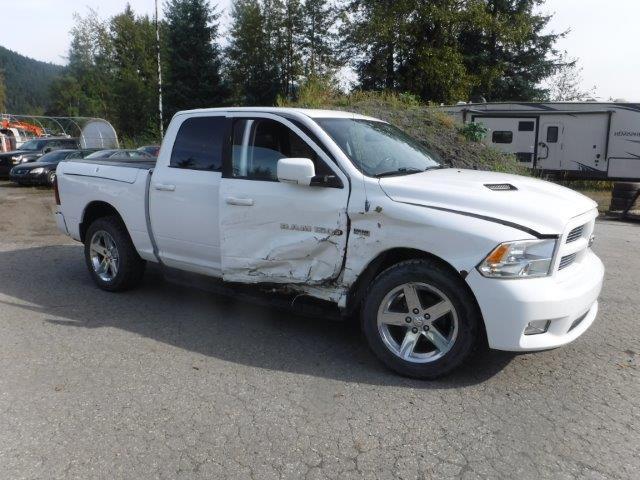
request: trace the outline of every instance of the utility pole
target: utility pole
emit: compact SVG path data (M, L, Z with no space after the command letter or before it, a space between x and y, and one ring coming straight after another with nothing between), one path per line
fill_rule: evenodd
M163 138L163 111L162 88L162 78L161 57L160 34L159 26L158 9L158 0L155 0L155 17L157 57L158 81L158 87L159 101L158 105L159 117L159 130L162 141Z

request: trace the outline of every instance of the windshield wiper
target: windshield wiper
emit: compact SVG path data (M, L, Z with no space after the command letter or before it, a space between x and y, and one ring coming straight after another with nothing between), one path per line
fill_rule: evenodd
M389 171L380 173L374 175L375 178L379 178L391 176L401 175L408 174L421 173L426 170L414 168L408 168L404 167L393 171Z

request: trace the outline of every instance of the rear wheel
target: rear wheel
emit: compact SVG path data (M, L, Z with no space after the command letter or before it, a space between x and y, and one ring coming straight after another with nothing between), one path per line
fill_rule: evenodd
M133 245L126 229L119 218L110 216L97 219L89 226L85 239L85 261L95 283L102 289L109 291L123 291L137 286L141 281L145 267L145 262L139 256Z
M386 270L375 279L365 299L362 311L363 330L371 348L382 362L400 374L414 378L431 379L445 375L462 363L475 347L481 320L476 306L462 280L435 262L422 260L414 260L400 263Z

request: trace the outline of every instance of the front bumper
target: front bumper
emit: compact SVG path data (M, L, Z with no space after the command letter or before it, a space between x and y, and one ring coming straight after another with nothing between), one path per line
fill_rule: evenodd
M476 297L484 319L489 345L493 349L512 351L532 351L550 349L564 345L574 340L584 333L594 321L598 311L598 297L601 292L604 274L604 267L601 260L589 249L580 260L567 269L550 277L526 279L497 279L485 278L476 269L468 275L467 280ZM529 322L551 320L548 332L538 335L523 335Z
M16 183L23 185L44 185L48 184L48 179L46 174L39 174L33 175L28 173L19 175L11 174L9 175L10 180Z

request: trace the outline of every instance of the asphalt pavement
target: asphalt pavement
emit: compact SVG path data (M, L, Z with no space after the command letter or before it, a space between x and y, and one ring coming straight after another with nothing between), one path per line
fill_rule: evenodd
M56 232L51 215L54 199L47 189L17 188L0 181L0 479L331 479L372 478L640 479L640 224L598 221L595 247L607 269L599 317L589 331L571 345L553 351L522 355L479 351L466 366L444 379L430 383L404 379L385 369L368 350L358 329L351 325L308 318L165 282L157 269L150 268L142 288L116 295L97 290L86 271L80 245Z

